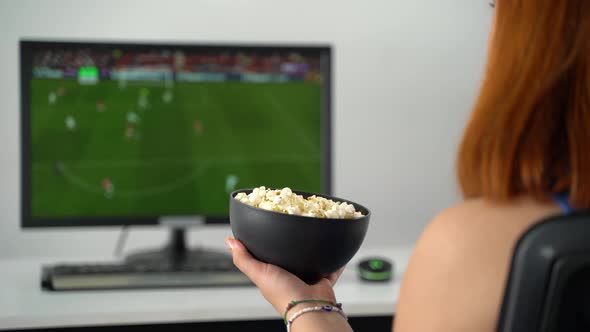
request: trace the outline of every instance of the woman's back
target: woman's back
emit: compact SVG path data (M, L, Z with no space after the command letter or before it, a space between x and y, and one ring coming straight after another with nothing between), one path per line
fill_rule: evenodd
M549 216L562 213L561 208L553 202L541 203L527 197L521 197L505 204L495 204L483 199L471 199L453 206L439 214L427 228L418 242L405 275L395 319L395 332L418 331L470 331L490 332L495 330L502 297L515 243L524 232L534 224Z
M523 0L498 0L495 7L494 28L491 34L486 72L481 89L459 147L457 162L458 183L465 201L445 210L432 221L419 240L403 280L395 324L395 332L420 331L495 331L497 320L513 250L518 239L532 225L551 215L564 212L551 198L559 193L568 192L571 207L590 208L590 91L590 48L587 41L590 36L590 2L573 0L553 1Z

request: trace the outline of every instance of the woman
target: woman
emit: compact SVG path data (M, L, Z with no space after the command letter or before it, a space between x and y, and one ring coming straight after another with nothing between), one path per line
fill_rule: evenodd
M466 200L441 212L427 227L417 243L403 280L395 321L395 332L433 331L466 332L495 330L514 244L524 231L547 216L567 212L573 208L590 208L590 41L590 1L580 0L541 1L537 0L498 0L495 6L495 23L490 39L487 69L484 82L460 146L457 161L458 183ZM282 269L259 262L252 258L237 240L228 239L236 265L254 281L268 301L281 313L289 301L308 298L334 301L336 297L331 289L338 275L331 276L312 286L308 286ZM347 321L339 314L316 311L299 316L292 325L292 331L351 331ZM291 315L303 308L318 304L303 303L290 310Z

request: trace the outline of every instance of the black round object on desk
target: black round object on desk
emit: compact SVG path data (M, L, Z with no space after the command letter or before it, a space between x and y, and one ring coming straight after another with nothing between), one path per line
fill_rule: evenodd
M373 257L361 260L358 265L358 270L359 276L362 280L374 282L383 282L391 280L393 277L393 263L389 260L385 258Z
M253 256L262 261L279 266L294 274L307 283L312 284L318 281L324 276L336 271L348 263L360 247L366 234L370 217L370 210L356 203L340 198L298 191L293 191L293 193L307 197L315 195L336 201L353 204L356 210L361 212L365 216L354 219L331 219L292 215L265 210L242 203L234 198L239 192L251 193L253 189L244 189L233 192L230 196L230 224L235 238L241 241Z

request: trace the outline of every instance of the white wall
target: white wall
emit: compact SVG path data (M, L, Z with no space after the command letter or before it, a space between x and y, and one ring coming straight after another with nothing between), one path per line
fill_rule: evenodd
M119 0L97 1L60 0L46 1L0 0L0 257L110 254L117 236L118 229L63 229L23 231L19 230L19 111L18 40L23 37L157 41L327 42L335 47L334 154L335 194L367 204L375 213L365 245L369 247L412 244L431 217L439 210L457 200L453 169L455 147L476 94L482 70L491 11L485 0L377 0L357 1L335 0L170 0L148 1ZM166 234L163 229L131 231L131 247L160 242ZM228 227L196 232L192 241L222 246Z

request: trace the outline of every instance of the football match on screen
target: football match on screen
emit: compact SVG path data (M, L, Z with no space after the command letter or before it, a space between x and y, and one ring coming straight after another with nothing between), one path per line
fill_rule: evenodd
M90 215L101 216L151 216L182 213L226 216L228 195L235 189L263 185L279 188L296 183L299 189L314 192L321 192L321 130L322 80L319 54L313 55L290 52L265 52L228 50L132 49L71 47L40 49L33 54L32 73L30 84L30 120L31 160L32 216L55 217Z

